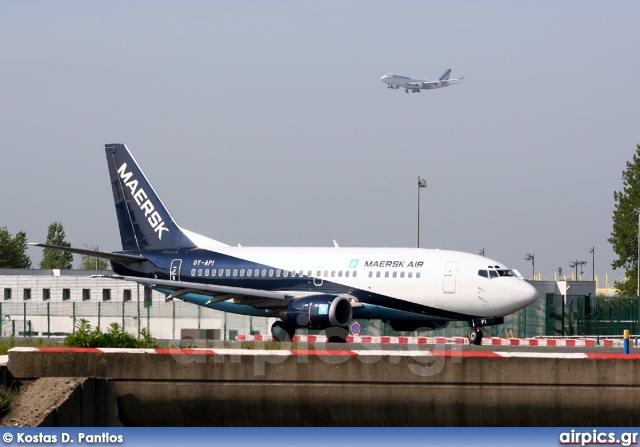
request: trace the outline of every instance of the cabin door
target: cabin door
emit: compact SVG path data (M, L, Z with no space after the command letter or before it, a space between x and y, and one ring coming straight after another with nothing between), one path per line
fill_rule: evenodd
M316 267L313 273L313 281L315 286L322 286L323 282L324 267L319 266L317 267Z
M175 281L180 281L180 272L182 260L180 259L175 259L171 261L170 274L170 280Z
M444 272L443 283L443 293L456 293L456 279L459 263L455 261L451 261L446 264Z

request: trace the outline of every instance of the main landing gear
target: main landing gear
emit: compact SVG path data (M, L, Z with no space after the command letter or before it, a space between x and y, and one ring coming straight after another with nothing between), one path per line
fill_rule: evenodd
M483 336L483 334L481 330L477 328L471 328L471 330L468 336L469 343L472 345L481 345L481 341Z
M292 342L295 335L295 328L285 322L278 320L271 325L271 333L276 341L285 342ZM345 343L349 333L348 329L341 327L330 327L325 330L328 343Z
M346 343L346 339L349 334L348 328L340 327L331 327L324 330L327 338L327 342L332 343Z
M295 329L286 323L282 321L275 321L271 327L271 333L274 338L279 341L284 342L288 342L293 341L293 337L295 336Z

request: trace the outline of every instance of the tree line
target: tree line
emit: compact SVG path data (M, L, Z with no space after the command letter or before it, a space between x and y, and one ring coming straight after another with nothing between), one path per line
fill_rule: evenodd
M20 231L13 237L6 226L5 226L0 228L0 268L23 269L29 269L33 268L31 258L26 254L27 246L27 236L24 231ZM40 269L73 269L73 254L47 248L42 249L42 259L39 264ZM53 222L48 226L46 244L69 247L72 246L66 240L65 231L61 222ZM81 261L78 268L88 270L105 270L109 268L108 263L106 260L81 254ZM92 249L97 251L97 247L87 247Z

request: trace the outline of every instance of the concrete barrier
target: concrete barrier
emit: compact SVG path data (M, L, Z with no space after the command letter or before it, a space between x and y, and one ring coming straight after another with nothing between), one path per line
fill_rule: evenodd
M28 380L44 377L90 377L107 378L112 381L121 423L133 426L509 426L640 426L640 355L483 352L465 352L453 349L414 351L284 351L185 349L145 350L34 348L14 348L9 353L8 368L13 377Z
M577 338L517 338L489 337L484 336L480 344L484 346L524 346L547 347L594 347L598 346L607 347L623 347L623 338L611 338L598 340L594 337L590 338L583 337ZM382 344L431 345L435 344L440 345L469 345L468 337L438 337L416 336L355 336L351 335L345 340L349 343L368 344L366 343ZM302 343L327 343L327 337L323 335L295 335L292 341ZM237 341L244 341L269 342L275 339L270 335L254 335L238 334Z

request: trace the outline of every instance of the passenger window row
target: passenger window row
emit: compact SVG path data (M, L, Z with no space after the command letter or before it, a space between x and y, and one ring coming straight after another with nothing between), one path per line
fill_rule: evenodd
M294 278L313 277L313 271L309 269L305 275L303 270L295 271L296 270L266 269L191 269L191 276L218 277L243 277L266 278L281 277L285 278L289 277ZM326 271L317 270L315 277L337 277L357 277L357 271Z
M410 271L405 273L405 271L392 271L394 272L386 271L382 272L380 271L375 272L375 277L378 278L382 277L387 278L391 277L394 278L414 278L414 272ZM415 278L421 278L421 273L419 272L415 272ZM369 275L370 278L374 277L374 272L370 270Z
M266 269L191 269L191 276L208 277L237 277L272 278L289 277L293 278L297 277L301 278L305 277L326 278L342 278L357 277L357 271L353 270L342 271L316 270L314 277L312 269L305 274L303 270L295 271L296 270ZM421 272L389 271L369 271L368 278L382 278L421 278Z
M357 271L353 270L342 271L316 270L314 277L312 269L308 271L305 275L303 271L272 269L191 269L191 276L218 277L238 277L271 278L304 277L327 278L357 277ZM368 278L382 278L414 278L421 278L421 272L389 271L369 271Z

